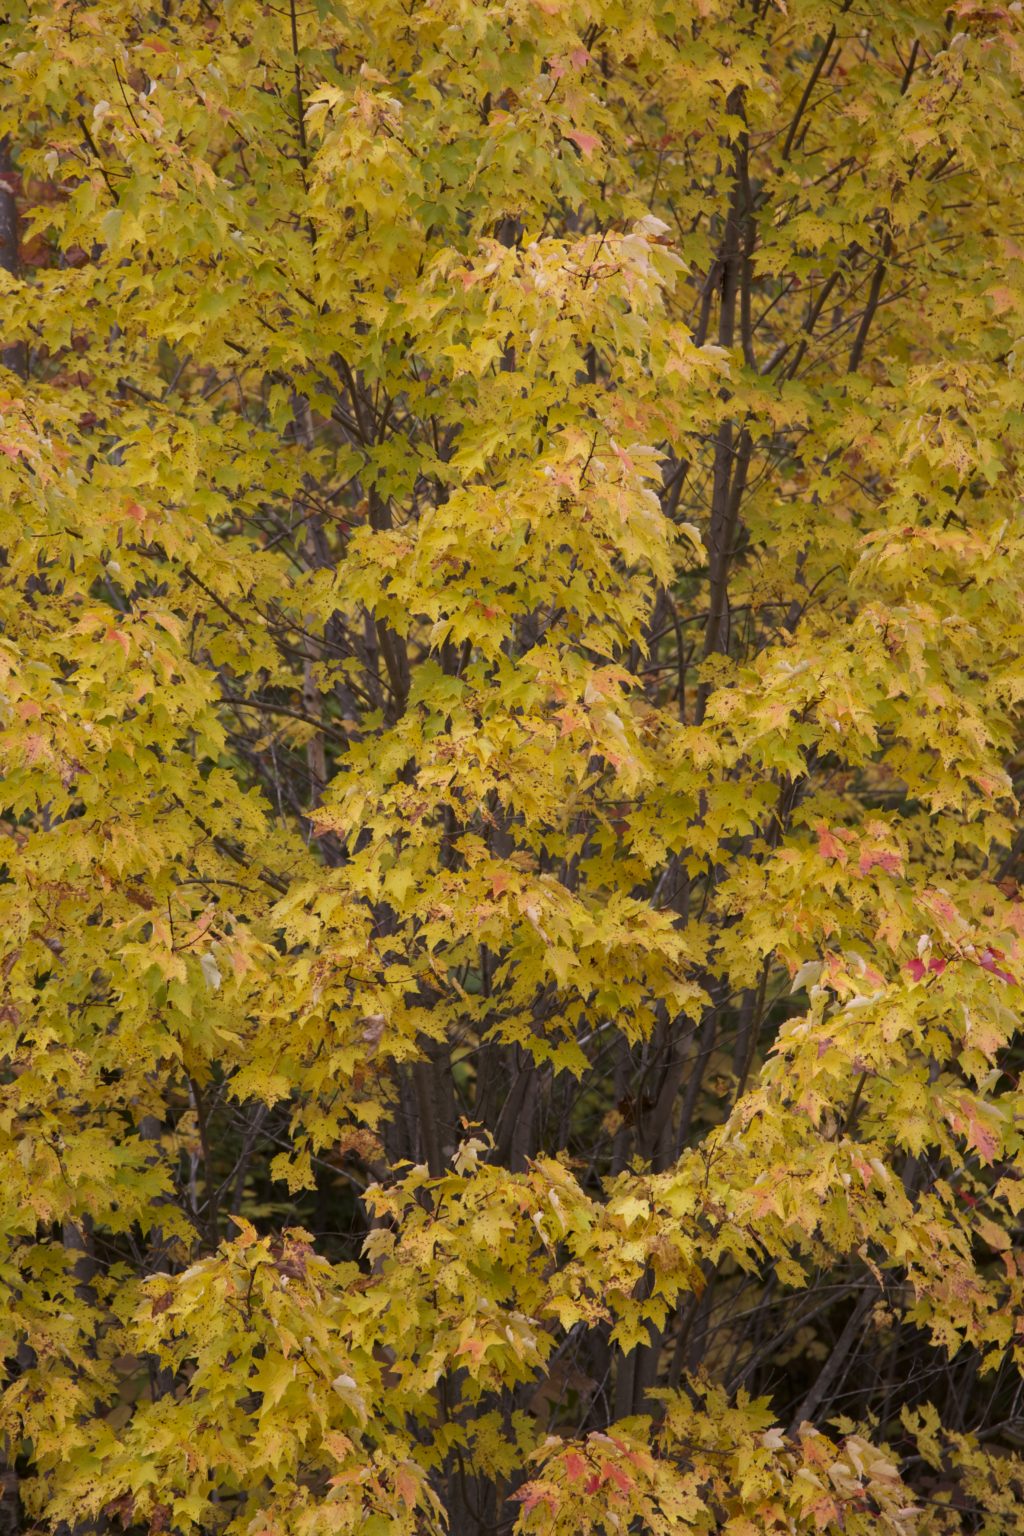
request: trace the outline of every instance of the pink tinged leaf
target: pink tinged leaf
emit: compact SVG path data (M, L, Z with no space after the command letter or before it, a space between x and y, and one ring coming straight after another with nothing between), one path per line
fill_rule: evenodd
M613 1481L622 1492L629 1492L633 1486L633 1481L622 1468L613 1463L607 1462L602 1464L601 1472L604 1481Z
M873 1171L868 1163L858 1157L853 1157L852 1161L853 1165L861 1180L865 1188L869 1186L873 1175Z
M926 973L926 966L922 959L915 957L906 964L905 968L915 982L920 981Z
M415 1506L420 1489L418 1480L414 1474L406 1468L400 1466L395 1475L395 1487L399 1497L407 1508L411 1508Z
M823 1531L837 1522L839 1515L839 1508L835 1501L828 1496L817 1501L812 1507L812 1511L815 1521L817 1531Z
M902 871L902 860L899 854L893 851L875 850L867 850L861 854L858 865L859 873L863 876L869 873L874 867L881 867L886 873L897 874Z
M967 1143L977 1151L983 1162L989 1164L993 1163L999 1152L1000 1141L994 1131L979 1118L973 1106L964 1101L960 1101L960 1106L964 1111L967 1121Z
M530 1483L520 1490L513 1497L522 1504L524 1512L528 1513L540 1503L547 1503L553 1512L557 1507L557 1499L552 1489L538 1483Z
M584 1458L577 1452L569 1452L562 1460L568 1477L574 1481L578 1481L585 1476L587 1469L587 1464Z
M564 136L576 144L584 158L588 158L601 147L601 141L594 135L583 130L572 129L566 131Z
M105 639L111 642L118 644L121 648L126 658L129 655L130 643L129 637L116 629L108 628L105 633Z
M937 891L926 892L926 898L922 903L930 908L941 921L952 923L958 920L959 914L954 904L945 893Z
M818 840L818 852L824 859L837 861L841 864L845 864L847 855L844 847L824 823L820 823L816 829Z
M978 962L982 968L988 971L1004 982L1013 983L1016 979L1011 973L999 967L995 962L1004 958L1002 951L989 949L985 949L980 953Z

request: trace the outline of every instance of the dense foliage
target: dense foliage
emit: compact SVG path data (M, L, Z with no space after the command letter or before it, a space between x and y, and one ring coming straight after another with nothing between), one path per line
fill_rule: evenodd
M1024 1169L1021 757L1024 389L1024 18L1020 6L904 0L10 0L0 37L0 1194L0 1433L7 1527L278 1536L373 1533L878 1532L1024 1532Z

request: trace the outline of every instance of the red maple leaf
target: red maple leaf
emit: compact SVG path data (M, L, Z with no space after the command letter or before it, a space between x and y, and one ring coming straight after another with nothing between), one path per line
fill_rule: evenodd
M1005 982L1013 983L1015 979L1014 975L1001 967L995 962L1005 959L1004 953L1000 950L992 948L986 948L979 953L978 962L982 968L990 972Z

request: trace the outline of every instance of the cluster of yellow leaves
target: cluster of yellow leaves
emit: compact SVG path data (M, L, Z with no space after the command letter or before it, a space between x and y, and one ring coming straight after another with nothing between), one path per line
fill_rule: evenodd
M3 23L0 135L18 162L22 260L0 274L0 1282L8 1292L0 1430L39 1521L267 1536L434 1530L487 1493L493 1517L527 1531L954 1531L962 1500L990 1536L1020 1529L1021 1466L916 1403L903 1416L928 1462L957 1485L914 1498L919 1481L895 1420L784 1430L717 1356L692 1373L691 1314L744 1276L796 1298L834 1272L892 1308L938 1357L966 1348L1000 1383L1024 1363L1024 1106L1019 1088L1024 917L1015 878L1024 550L1020 476L1024 27L1015 9L917 0L863 15L826 0L736 6L721 0L379 0L374 5L16 0ZM652 1387L550 1438L528 1395L584 1338L619 1384L649 1368ZM349 1154L365 1242L338 1264L278 1217ZM462 1134L456 1088L484 1128ZM740 1338L739 1379L758 1353Z

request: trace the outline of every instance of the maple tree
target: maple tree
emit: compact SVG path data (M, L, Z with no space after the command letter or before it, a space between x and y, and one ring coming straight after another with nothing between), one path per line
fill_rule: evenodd
M313 1536L329 1532L885 1532L1024 1531L1024 1209L1020 776L1024 251L1024 16L1019 7L915 0L312 0L10 0L0 75L0 1192L0 1441L8 1528Z

